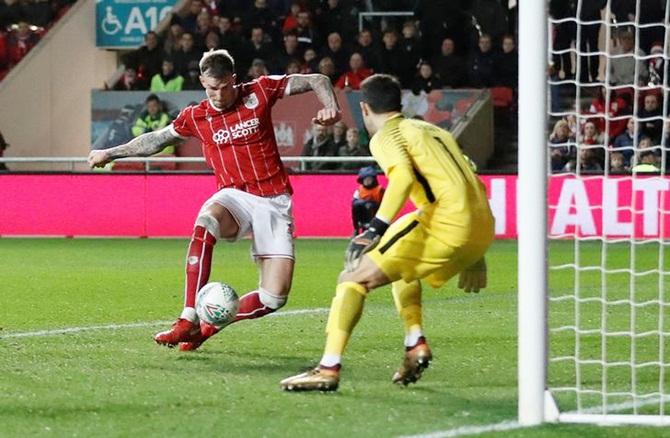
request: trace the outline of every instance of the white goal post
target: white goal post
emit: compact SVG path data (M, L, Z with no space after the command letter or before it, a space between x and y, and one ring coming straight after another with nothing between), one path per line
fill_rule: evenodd
M518 410L519 422L523 425L536 425L544 421L544 391L546 380L546 292L547 288L546 231L547 153L542 145L546 144L546 57L547 45L546 4L544 0L520 0L519 5L519 38L518 151L517 216L518 240Z
M517 186L518 271L518 421L526 427L547 422L670 426L670 330L670 295L664 292L670 276L670 178L665 171L670 164L670 0L657 0L655 6L664 12L657 17L645 14L652 1L634 0L635 8L622 18L614 15L615 0L607 0L601 17L580 20L581 7L597 5L597 0L576 0L575 16L549 17L547 0L520 0L519 5L518 181ZM558 144L572 154L558 176L550 155L549 122L574 120L574 136ZM552 31L565 22L574 25L573 46L551 48ZM576 69L548 77L549 55L559 56L568 54ZM609 168L612 153L622 156L625 150L633 171ZM595 28L602 28L599 47L582 45L581 37ZM547 107L550 88L558 90L569 105ZM596 140L580 130L598 118L603 130ZM651 29L663 30L653 42L654 52L640 50L644 38L649 48ZM594 57L602 63L596 79L582 68L592 64ZM613 141L617 132L630 135L631 142L622 147ZM627 60L629 81L620 81L621 60ZM653 94L661 106L647 108L646 98ZM568 220L568 227L555 226L560 211ZM661 66L655 77L645 67L653 62ZM636 41L632 49L625 48L624 39ZM620 131L622 124L634 127L632 131ZM587 164L603 168L595 173Z

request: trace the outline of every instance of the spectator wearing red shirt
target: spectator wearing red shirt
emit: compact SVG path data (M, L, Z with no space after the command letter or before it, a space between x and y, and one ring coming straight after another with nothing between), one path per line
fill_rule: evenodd
M323 107L312 121L330 126L341 118L340 109L329 80L321 75L264 76L248 83L237 84L233 59L225 49L205 53L200 61L201 81L208 98L184 109L168 127L141 135L122 145L108 149L91 151L88 160L90 167L100 167L114 159L131 156L149 156L161 150L163 146L187 137L195 137L201 141L206 162L213 168L219 190L204 204L197 217L187 255L184 310L170 330L156 334L154 338L157 343L169 346L180 344L181 350L194 350L219 330L215 326L198 323L195 307L196 292L209 280L213 249L217 240L237 240L253 232L252 253L260 269L260 288L242 296L235 321L258 318L273 312L285 305L290 288L294 264L291 205L291 188L286 171L281 161L272 123L271 110L279 98L314 90Z
M298 27L297 15L301 10L300 2L295 1L291 4L289 14L286 16L282 25L282 32L287 33L292 31Z
M372 70L365 67L363 58L361 54L355 51L350 57L349 64L350 69L340 76L335 85L338 88L346 90L359 90L362 81L373 74Z
M148 87L138 79L136 70L131 67L127 67L124 72L123 76L113 85L113 90L120 91L129 91L144 90Z
M20 21L17 26L16 29L11 31L8 37L7 47L9 58L9 62L11 66L18 64L21 60L38 42L39 38L31 29L30 25L24 21Z
M7 37L6 33L0 30L0 80L4 76L5 72L9 65L9 60L7 44Z
M590 118L599 132L605 134L605 113L611 118L625 115L631 112L626 101L617 95L615 90L611 90L609 100L609 111L606 110L606 91L605 87L599 87L596 96L592 101L587 113L597 115L594 117ZM607 134L609 138L614 139L626 129L627 119L623 117L617 120L609 120Z

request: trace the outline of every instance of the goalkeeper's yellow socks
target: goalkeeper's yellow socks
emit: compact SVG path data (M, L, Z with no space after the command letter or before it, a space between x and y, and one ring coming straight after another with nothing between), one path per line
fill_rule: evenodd
M401 318L403 320L405 332L405 347L412 347L416 345L423 336L422 327L421 285L418 280L408 283L402 280L399 280L392 283L392 292L395 304Z
M320 363L320 366L324 368L339 369L342 355L353 330L360 318L362 313L365 299L367 295L367 289L358 283L352 282L343 282L336 287L336 295L332 301L326 330L327 336L325 351Z

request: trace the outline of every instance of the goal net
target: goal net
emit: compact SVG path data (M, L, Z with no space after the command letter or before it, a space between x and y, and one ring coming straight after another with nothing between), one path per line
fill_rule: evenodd
M670 31L668 25L670 0L646 1L576 0L574 10L567 7L571 2L549 2L547 22L549 73L543 88L548 100L545 141L548 153L540 163L546 163L545 215L546 277L536 281L545 283L546 313L543 329L547 336L542 350L545 360L542 377L545 383L542 421L659 424L670 425L670 289L670 233L670 178L665 174L670 165L669 78ZM524 311L521 288L524 265L520 235L520 311ZM520 43L523 37L523 5L521 1ZM520 312L520 344L524 317ZM526 85L521 77L520 98ZM520 118L526 114L520 100ZM525 213L528 207L520 204L518 210ZM525 171L520 161L520 181ZM523 423L522 403L520 399L520 418ZM526 149L520 144L520 158Z

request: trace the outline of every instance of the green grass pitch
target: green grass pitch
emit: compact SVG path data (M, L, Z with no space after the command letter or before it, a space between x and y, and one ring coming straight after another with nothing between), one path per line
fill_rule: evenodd
M121 437L140 436L266 436L270 437L363 436L387 437L449 430L463 426L487 425L516 419L516 242L496 242L488 255L489 287L477 296L458 292L453 281L438 290L427 289L424 294L425 330L436 359L418 384L403 389L392 385L389 379L401 360L403 332L387 287L372 293L346 354L339 393L290 394L279 391L278 381L316 363L323 349L326 312L317 310L329 307L346 244L343 240L297 240L297 263L291 300L284 310L316 309L308 313L277 316L231 325L197 352L187 354L154 345L151 336L166 325L152 322L171 320L178 315L182 302L184 240L0 239L0 437L49 436ZM241 294L257 286L257 273L250 259L248 242L217 244L212 279L228 282ZM593 426L546 425L536 428L487 433L482 436L547 437L570 436L608 437L669 436L663 428L600 428ZM552 273L552 296L568 293L577 281L586 297L600 295L604 278L589 271L576 278L573 269ZM628 306L607 308L609 328L637 326L641 331L658 323L659 307L640 308L632 317ZM631 262L630 250L612 248L605 263L609 267L658 263L658 249L642 245ZM639 299L654 295L661 280L652 274L633 279ZM554 327L574 320L575 302L556 304L549 323ZM582 244L579 250L581 265L600 265L602 252L598 243ZM602 308L585 303L579 310L583 328L601 325ZM119 324L117 329L105 328L54 335L14 337L16 333ZM570 263L575 253L571 241L552 244L552 263ZM608 286L609 297L630 296L630 278L613 274ZM574 384L574 367L562 365L549 369L555 385ZM575 333L563 333L555 337L552 354L566 354L574 350ZM659 349L657 336L655 342L643 338L635 347L639 360L651 360ZM601 356L600 337L584 336L580 345L584 358ZM658 383L658 369L639 371L638 390L652 390ZM623 371L613 370L608 377L612 386L625 390L629 378ZM630 346L608 347L608 360L630 357ZM600 369L584 369L585 381L595 387ZM580 401L588 406L601 402L587 398Z

